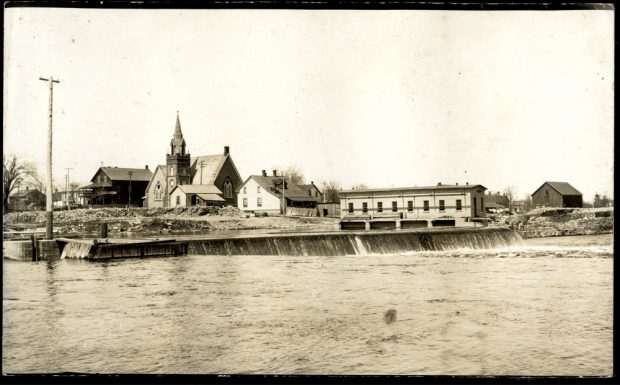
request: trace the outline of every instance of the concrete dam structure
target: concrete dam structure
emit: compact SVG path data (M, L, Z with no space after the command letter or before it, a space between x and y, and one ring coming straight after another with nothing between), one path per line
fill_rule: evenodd
M186 240L188 244L188 254L193 255L293 255L326 256L380 254L386 254L413 251L431 251L452 250L461 248L482 249L504 247L519 244L522 240L518 233L507 228L482 228L476 229L407 230L370 232L366 231L354 232L340 232L313 234L291 234L263 235L237 238L203 239Z

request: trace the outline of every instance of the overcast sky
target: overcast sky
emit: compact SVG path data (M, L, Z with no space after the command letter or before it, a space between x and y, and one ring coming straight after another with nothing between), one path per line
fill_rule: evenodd
M513 185L520 196L531 193L546 180L569 182L591 200L595 191L613 193L613 11L506 11L496 12L448 11L170 10L131 10L12 8L5 11L3 150L35 162L45 175L48 89L39 76L60 78L54 90L54 179L64 182L65 168L71 167L71 180L87 183L101 165L124 167L164 164L178 109L183 133L192 156L220 153L227 144L242 178L276 166L295 164L315 183L335 179L346 189L359 182L374 187L479 183L494 191Z

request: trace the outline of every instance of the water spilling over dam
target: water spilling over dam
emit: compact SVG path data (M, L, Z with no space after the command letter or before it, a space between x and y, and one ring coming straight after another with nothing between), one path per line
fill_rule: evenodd
M520 243L523 239L514 231L506 228L476 229L414 230L407 230L372 232L363 231L357 232L341 232L314 234L274 235L265 235L239 238L201 239L188 240L188 254L192 255L290 255L327 256L350 255L385 254L412 251L429 251L452 250L464 248L475 249L484 249L511 246Z

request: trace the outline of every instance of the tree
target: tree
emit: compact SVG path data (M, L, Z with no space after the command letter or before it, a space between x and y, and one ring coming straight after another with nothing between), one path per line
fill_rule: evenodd
M3 206L6 210L8 206L8 199L11 194L24 179L36 172L34 165L28 162L18 160L16 155L3 156Z
M598 193L596 193L594 197L593 207L597 208L598 207L608 207L612 205L613 200L612 200L605 194L602 195Z
M340 186L337 181L332 181L327 182L323 182L322 187L323 191L324 201L328 203L338 203L340 200L339 196Z
M352 190L361 190L368 189L368 186L362 183L355 184L357 185L352 186Z
M509 202L511 203L516 196L517 196L515 187L510 185L506 187L505 187L503 191L504 195L507 197Z
M282 169L281 170L281 175L287 176L290 182L297 185L301 184L305 184L305 179L302 171L296 164L292 164ZM279 168L273 168L277 170Z
M527 194L524 197L524 202L525 200L524 207L524 211L527 212L535 208L533 204L531 195Z

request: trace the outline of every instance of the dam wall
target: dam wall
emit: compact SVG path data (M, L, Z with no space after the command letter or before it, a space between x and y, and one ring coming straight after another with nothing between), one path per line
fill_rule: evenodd
M326 256L380 254L386 254L413 251L429 251L452 250L461 248L482 249L512 246L523 241L518 233L508 228L483 228L479 229L405 230L374 232L363 231L357 232L339 232L315 234L265 235L234 238L216 239L200 239L188 240L188 255L273 255Z

